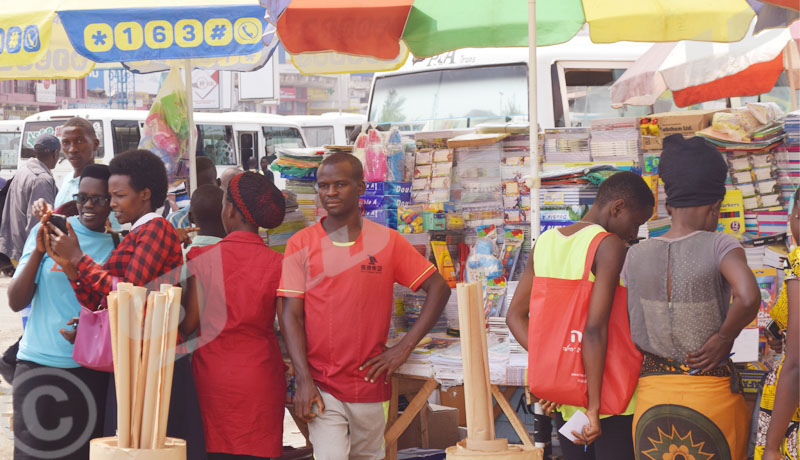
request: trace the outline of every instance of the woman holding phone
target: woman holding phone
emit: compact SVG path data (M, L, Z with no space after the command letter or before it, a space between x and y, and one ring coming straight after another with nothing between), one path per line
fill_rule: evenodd
M166 199L168 184L165 166L159 157L147 150L134 150L117 155L110 163L109 193L111 210L121 224L131 223L131 230L104 264L83 251L70 225L66 234L52 225L46 236L49 241L48 254L62 266L80 303L87 308L95 309L109 292L113 290L116 282L127 282L157 291L161 283L178 284L183 258L179 236L169 222L154 212ZM192 378L189 360L186 356L176 359L170 413L175 415L168 420L167 435L187 440L187 459L204 458L205 451L196 390Z
M9 307L16 312L31 303L31 313L20 344L13 388L15 459L42 458L88 459L90 439L101 436L108 374L82 367L72 359L73 344L61 336L69 333L73 318L79 315L81 305L71 289L70 282L57 262L46 253L45 242L46 226L37 223L29 234L16 272L8 290ZM90 257L101 262L107 260L114 247L112 234L106 232L105 223L110 212L108 191L109 167L104 165L88 165L82 172L75 200L79 215L65 219L58 225L66 227L68 222L74 236ZM40 427L57 427L64 423L60 420L66 412L73 419L70 427L59 440L44 435ZM66 396L61 398L43 396L57 393Z

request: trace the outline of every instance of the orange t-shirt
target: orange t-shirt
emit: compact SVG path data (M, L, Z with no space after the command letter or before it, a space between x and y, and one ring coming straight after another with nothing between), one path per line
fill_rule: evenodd
M372 383L365 381L366 370L359 371L359 367L369 359L383 352L388 336L393 306L393 284L397 282L415 291L435 271L435 267L396 231L364 219L360 236L352 243L333 243L320 222L297 233L289 239L284 257L282 274L278 296L303 298L308 363L315 383L321 388L343 402L376 402L389 400L391 396L391 385L384 383L384 376Z

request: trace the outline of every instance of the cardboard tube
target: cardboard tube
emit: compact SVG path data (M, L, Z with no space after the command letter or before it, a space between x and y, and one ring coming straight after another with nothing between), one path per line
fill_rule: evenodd
M130 410L131 398L130 375L130 343L128 335L130 328L130 294L126 291L118 291L117 296L117 338L119 363L118 372L115 368L115 382L117 393L117 424L120 446L130 447Z
M148 296L145 311L142 341L142 348L143 352L139 364L137 373L132 420L132 442L134 448L140 448L141 431L145 392L146 372L149 356L147 352L149 345L151 333L151 326L153 319L153 307L155 292L151 292Z
M181 299L182 289L170 285L166 285L169 299L170 301L169 306L168 321L167 352L164 363L164 370L161 385L162 390L160 396L158 416L158 423L157 444L158 448L163 447L166 440L166 433L171 396L171 389L174 372L174 368L177 344L178 324L180 319ZM165 285L161 285L162 291L165 289Z
M160 379L160 375L163 362L162 347L163 329L166 318L166 296L158 291L151 294L153 299L152 310L148 311L148 315L153 319L147 321L149 328L149 340L142 351L147 354L147 366L143 369L146 376L144 392L143 407L140 440L140 448L155 448L154 430L156 423L156 411L158 383Z
M147 289L143 287L138 287L130 285L132 309L131 307L131 347L130 351L131 357L131 374L130 376L131 388L136 389L137 387L142 358L142 349L143 331L145 316L145 312L147 305ZM131 407L137 407L141 400L137 392L133 390ZM131 417L131 423L133 426L133 411Z
M108 294L107 298L109 322L114 370L115 395L119 395L120 389L120 379L119 344L118 302L116 291L113 291Z
M494 440L493 413L491 403L490 389L488 385L488 369L486 365L485 337L481 340L483 325L482 317L483 312L479 302L482 298L480 285L473 283L458 283L457 290L462 354L464 377L465 406L467 419L467 438L468 448L470 440L479 442Z

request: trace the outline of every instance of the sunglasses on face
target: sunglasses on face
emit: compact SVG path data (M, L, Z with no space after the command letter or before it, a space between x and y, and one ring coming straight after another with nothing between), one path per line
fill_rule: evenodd
M73 198L78 204L83 205L90 201L96 206L100 206L108 204L110 200L110 196L94 195L89 195L80 193L73 195Z

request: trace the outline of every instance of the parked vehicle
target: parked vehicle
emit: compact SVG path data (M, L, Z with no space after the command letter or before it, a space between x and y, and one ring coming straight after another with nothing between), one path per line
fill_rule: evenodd
M220 171L230 166L245 165L251 156L259 159L263 156L274 155L277 147L305 147L306 143L298 124L278 115L239 112L213 113L194 113L195 123L197 127L197 153L214 159ZM137 148L148 112L140 110L81 109L43 111L24 120L21 146L18 150L18 161L30 158L33 154L33 143L38 135L46 131L60 137L62 123L75 116L80 116L92 122L101 145L97 152L97 161L106 164L117 154L127 150ZM64 176L73 172L67 161L60 161L53 172L58 185Z
M325 145L348 145L352 143L350 140L351 134L355 129L367 122L367 117L359 114L331 112L316 116L292 115L285 117L300 125L309 147L321 147Z
M17 167L20 148L22 140L22 132L24 121L20 120L0 120L0 177L7 180L13 177Z

